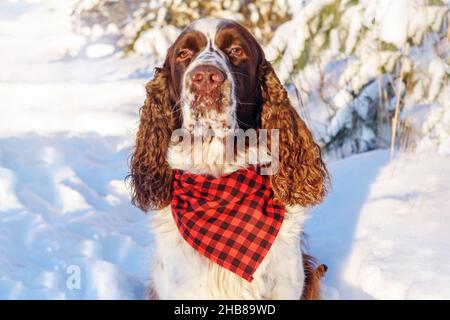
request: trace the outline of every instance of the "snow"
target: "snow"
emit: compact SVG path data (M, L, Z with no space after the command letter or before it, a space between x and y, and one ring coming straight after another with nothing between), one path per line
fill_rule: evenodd
M323 204L316 209L307 226L311 250L320 260L328 265L330 270L325 279L331 298L347 299L356 298L381 299L448 299L450 295L450 271L448 267L450 263L450 243L449 239L450 221L449 211L450 205L450 158L437 155L433 153L411 154L405 153L393 162L389 162L389 154L387 150L380 150L353 156L330 164L335 189Z
M338 157L344 157L356 152L362 152L385 146L386 138L375 133L389 130L390 124L385 121L386 116L391 117L397 101L397 96L401 97L400 113L406 112L400 125L415 132L414 142L418 144L432 142L437 150L446 150L449 127L444 130L429 130L425 123L433 120L424 118L420 123L406 117L409 108L422 107L428 109L441 108L450 109L449 98L448 58L450 50L447 33L450 14L448 3L432 5L420 0L377 0L343 1L315 0L306 3L294 13L293 18L278 27L266 48L267 58L272 61L282 82L296 84L302 97L302 108L317 140L326 152L332 152ZM322 123L331 124L328 130L315 120L323 118L323 106L328 109L328 115ZM373 132L376 139L363 140L357 132ZM409 139L400 129L399 138ZM366 86L373 86L376 90L366 90ZM364 112L370 108L374 112ZM399 82L400 73L404 75Z
M115 51L115 47L111 44L97 43L98 44L93 44L87 47L86 49L86 53L87 57L92 58L99 58L104 57L110 55Z
M44 298L53 299L68 298L72 299L91 298L138 298L142 296L147 276L148 256L151 252L151 237L148 232L146 216L131 206L123 179L127 173L128 147L120 145L122 139L93 134L77 137L57 134L49 138L36 135L0 138L0 204L0 298ZM66 269L73 265L81 269L81 290L68 290L66 286ZM43 283L45 276L53 281Z
M142 297L147 277L148 257L152 249L146 216L132 206L123 179L128 172L127 162L137 123L137 112L144 99L144 78L137 79L136 75L151 76L145 59L119 60L107 54L110 49L90 43L80 36L74 36L71 29L70 14L73 1L1 1L0 12L8 17L0 20L0 29L9 31L0 34L0 94L2 101L0 110L0 299L133 299ZM80 288L71 289L69 280L73 270L79 270Z
M90 59L90 45L79 39L68 45L68 39L73 39L70 16L72 1L34 1L26 6L14 1L1 1L0 6L1 12L12 12L10 19L0 20L0 30L8 30L8 33L1 33L0 54L2 58L0 62L0 95L2 99L0 123L0 137L12 134L37 132L45 135L60 132L67 132L80 134L95 132L104 135L123 135L131 133L135 126L137 107L143 102L144 88L142 79L129 79L132 72L138 73L140 68L146 69L148 77L151 70L144 59L131 58L126 61L109 56L102 59L96 58L100 52L95 52L95 59ZM15 17L14 12L19 12L15 5L22 9Z
M0 168L0 211L7 211L22 208L22 204L19 201L16 196L12 191L14 187L14 172L5 168Z
M0 33L0 94L2 101L0 108L0 299L138 299L142 297L147 281L153 240L148 228L148 217L132 206L124 180L138 119L138 110L144 99L144 84L151 76L152 66L146 58L135 56L119 59L114 55L116 49L108 43L96 43L72 31L70 19L73 1L46 0L20 1L0 1L0 30L8 30ZM323 204L315 208L306 226L312 254L328 265L324 293L328 299L378 299L449 298L450 266L450 223L449 110L443 103L449 93L438 91L442 77L439 62L428 64L434 57L429 54L419 66L434 75L432 94L439 98L427 117L418 111L416 118L424 131L430 132L428 140L423 140L415 153L402 153L390 163L388 150L368 152L328 163L333 180L333 190ZM354 105L344 88L338 96L334 90L336 109L343 115L335 118L336 125L348 125L346 114L351 106L362 116L368 112L366 104ZM336 83L346 66L343 59L327 63L327 80ZM325 121L329 108L320 101L314 120L326 131L330 124ZM360 99L370 99L377 90L376 81L364 88ZM321 6L305 4L306 14L315 13ZM373 132L363 127L364 140L374 139ZM155 52L163 51L167 43L153 43ZM304 73L317 77L315 70L306 66ZM147 33L148 39L158 39L158 34ZM431 147L439 144L438 152ZM303 36L299 30L295 36Z
M150 29L142 33L142 34L136 42L135 47L136 52L144 55L150 53L160 57L164 57L169 47L179 34L179 30L172 26L167 26L160 29Z
M411 0L397 0L393 1L389 0L381 0L379 3L377 13L377 19L380 23L380 39L386 42L392 43L401 48L406 41L408 30L408 21Z

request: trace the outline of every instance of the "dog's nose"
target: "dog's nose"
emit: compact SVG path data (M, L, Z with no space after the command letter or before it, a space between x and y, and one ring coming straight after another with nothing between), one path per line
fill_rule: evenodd
M194 89L201 91L208 92L215 89L221 85L225 80L225 74L221 70L214 66L210 65L201 65L196 67L191 71L190 76Z

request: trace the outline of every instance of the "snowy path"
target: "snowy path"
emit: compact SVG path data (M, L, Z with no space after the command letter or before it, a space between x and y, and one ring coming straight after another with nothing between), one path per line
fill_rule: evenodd
M123 181L128 170L127 159L136 124L138 107L143 102L145 77L137 77L147 62L138 58L118 60L110 56L91 60L83 53L83 40L70 32L70 1L49 0L9 1L0 2L0 139L0 299L29 298L74 299L118 299L141 298L145 285L152 240L147 228L148 218L131 206ZM316 209L307 225L312 252L330 267L325 280L327 298L450 298L450 234L450 185L449 158L420 155L401 159L389 165L387 151L376 151L329 164L335 187L325 203ZM81 289L70 290L67 285L69 266L79 266L81 273ZM75 59L64 53L82 47L81 54Z

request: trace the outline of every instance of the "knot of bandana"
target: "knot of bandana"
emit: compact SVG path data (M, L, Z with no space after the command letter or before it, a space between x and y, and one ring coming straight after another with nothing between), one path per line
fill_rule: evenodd
M252 282L254 273L268 252L278 233L284 217L284 206L274 203L269 177L258 174L255 167L249 167L217 178L209 175L197 175L175 169L173 188L173 195L171 205L173 217L180 232L185 241L201 254L221 266L233 272L248 281Z

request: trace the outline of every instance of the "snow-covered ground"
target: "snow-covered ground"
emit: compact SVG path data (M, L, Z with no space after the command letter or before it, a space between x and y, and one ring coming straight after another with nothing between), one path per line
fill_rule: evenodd
M0 279L0 299L31 298L138 298L142 296L146 277L147 257L151 250L151 239L148 233L146 217L131 205L123 181L128 171L127 160L137 122L138 109L144 98L144 79L138 79L139 67L145 71L146 61L142 59L117 60L101 47L84 44L83 39L71 32L70 17L73 1L45 0L39 1L0 1ZM81 289L69 290L66 283L73 270L71 266L80 267ZM80 51L76 59L70 56L75 51Z
M147 67L145 58L121 60L115 58L99 44L90 44L82 37L71 32L71 22L70 15L74 1L40 0L8 0L0 2L0 80L1 112L0 123L0 136L22 133L38 133L42 135L65 132L73 134L92 133L103 135L128 135L136 122L137 107L141 102L144 92L142 79L137 79L139 68ZM76 58L71 57L77 52Z
M144 97L143 85L152 72L143 58L116 59L109 45L92 45L70 31L71 1L47 0L6 0L0 2L0 198L0 299L34 298L53 299L132 299L141 297L145 286L152 240L147 228L148 218L131 205L123 180L128 171L127 162L138 119L137 113ZM326 297L343 299L356 298L450 298L450 158L432 152L400 155L391 163L387 151L379 150L354 156L328 164L334 181L333 189L325 203L315 209L307 225L311 252L330 267L324 282ZM79 272L80 287L74 286L73 277Z
M323 263L327 264L330 268L325 280L328 298L350 299L354 298L381 299L450 299L450 157L440 156L433 154L404 154L390 163L388 150L378 150L353 156L330 164L329 168L332 174L334 187L332 192L323 204L316 209L307 225L311 250Z

